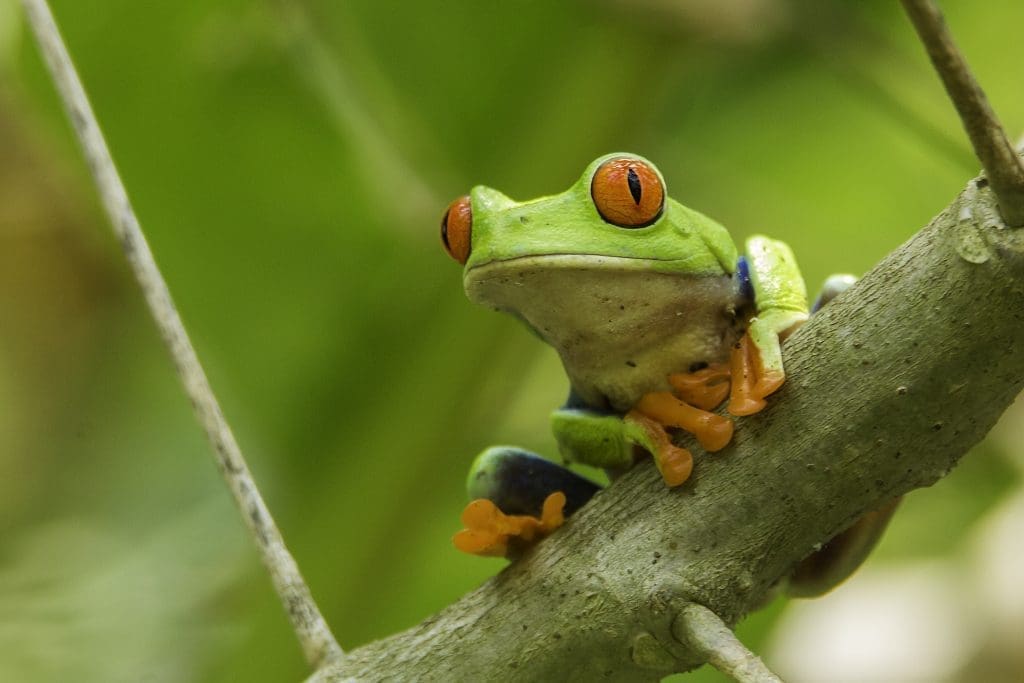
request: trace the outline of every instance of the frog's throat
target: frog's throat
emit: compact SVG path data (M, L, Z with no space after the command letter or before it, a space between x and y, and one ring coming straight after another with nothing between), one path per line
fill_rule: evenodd
M620 412L628 411L645 392L669 390L667 375L687 369L694 363L724 362L734 337L737 284L732 276L721 271L709 275L676 266L678 262L596 256L548 255L501 261L468 270L465 280L466 293L473 302L516 315L559 353L571 383L586 403L596 406L608 405Z

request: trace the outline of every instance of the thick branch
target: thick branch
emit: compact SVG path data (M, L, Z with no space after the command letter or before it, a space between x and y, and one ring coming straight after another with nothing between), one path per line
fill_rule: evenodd
M215 452L219 467L249 528L310 664L316 666L341 656L341 650L318 609L258 490L236 441L214 395L146 241L79 79L45 0L23 0L23 4L45 60L82 147L106 211L175 365L178 375Z
M678 490L666 490L653 466L640 464L599 495L539 547L452 606L411 629L357 649L313 677L320 682L354 678L372 680L652 680L700 665L706 657L675 637L672 626L679 603L703 604L730 625L763 603L779 580L816 546L850 524L855 518L914 488L928 486L947 473L967 450L982 438L1024 384L1024 233L1002 226L991 191L976 180L948 209L790 338L785 346L789 379L763 414L738 420L734 444L713 456L698 452L693 478Z
M902 0L903 5L926 49L932 62L957 110L977 156L983 167L996 195L1001 213L1007 224L1013 226L1024 226L1024 163L1015 151L991 107L984 93L955 44L939 9L933 0Z

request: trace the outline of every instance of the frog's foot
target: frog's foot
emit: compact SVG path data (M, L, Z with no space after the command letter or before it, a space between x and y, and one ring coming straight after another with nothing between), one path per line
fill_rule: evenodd
M730 399L728 410L732 415L743 416L755 414L766 406L765 398L779 388L784 381L785 375L781 368L766 371L759 348L754 343L747 332L733 348L730 362L732 378Z
M733 433L733 422L728 418L695 407L681 400L669 392L652 392L643 396L635 406L634 410L666 427L680 428L694 435L702 447L709 452L715 452L724 448L731 440Z
M654 392L644 395L624 419L630 440L650 452L667 485L671 487L679 486L689 478L693 466L692 455L687 449L674 445L666 431L666 427L680 428L694 435L703 448L709 452L721 450L730 442L733 432L733 422L728 418L695 407L681 400L670 392Z
M455 535L453 542L459 550L478 555L501 556L517 551L547 535L584 504L600 489L598 485L564 467L525 450L507 446L497 446L486 449L475 459L467 479L467 492L472 500L463 511L462 520L466 528Z
M729 394L730 384L730 368L728 364L722 363L717 363L694 372L669 375L668 379L678 396L687 403L700 409L707 411L713 410L721 404Z
M730 369L726 364L715 364L697 371L669 375L668 380L676 393L654 392L646 394L624 418L631 440L650 452L666 484L671 487L679 486L687 480L692 472L693 460L691 452L685 448L674 445L665 427L680 428L694 435L705 450L715 452L725 447L732 438L733 424L731 420L710 412L724 401L729 392Z
M655 463L667 486L675 487L687 482L693 467L693 458L689 450L674 445L662 424L636 410L632 410L623 418L627 428L634 436L634 440L651 453Z
M490 499L482 498L471 501L462 512L461 521L466 528L454 534L453 542L457 549L467 553L485 556L505 556L511 551L529 545L548 535L563 524L565 518L563 512L567 497L560 490L547 496L543 504L540 516L520 515L510 515L503 512Z

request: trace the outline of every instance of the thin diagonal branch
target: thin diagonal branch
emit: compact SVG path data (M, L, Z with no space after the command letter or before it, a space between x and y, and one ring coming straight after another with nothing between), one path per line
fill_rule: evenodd
M731 629L713 612L702 605L691 603L683 608L673 624L673 633L677 639L688 644L691 648L724 674L741 683L782 683L781 679L768 669L762 660L744 646Z
M956 108L976 154L982 165L998 201L1000 212L1005 222L1011 226L1024 226L1024 164L1014 149L980 86L969 69L965 59L955 44L939 9L933 0L901 0L904 7L927 51L931 60Z
M85 93L58 30L46 0L23 0L23 5L47 65L80 143L106 211L174 363L179 377L215 452L218 464L261 554L261 558L285 607L308 662L315 667L341 656L342 652L320 612L259 492L231 430L222 413L138 222Z

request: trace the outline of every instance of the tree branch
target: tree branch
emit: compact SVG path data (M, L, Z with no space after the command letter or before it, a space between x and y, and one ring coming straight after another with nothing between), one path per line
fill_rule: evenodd
M214 450L218 464L260 552L261 558L285 607L308 662L315 667L342 656L342 652L316 605L259 492L232 432L222 413L147 243L82 86L45 0L23 0L23 5L46 63L80 143L105 209L174 363L179 377Z
M734 444L713 456L699 452L693 478L678 490L666 490L653 466L640 464L597 496L554 535L463 599L409 630L356 649L312 677L318 683L347 679L514 680L652 680L701 665L707 653L679 640L672 629L679 603L703 604L729 625L758 608L799 560L863 514L908 491L935 483L984 435L1024 385L1024 317L1018 304L1024 294L1024 232L1004 228L990 188L976 180L933 222L807 323L786 344L788 380L763 414L738 420Z
M732 631L714 612L701 605L690 604L683 607L673 625L673 634L680 642L688 644L693 650L722 672L740 683L783 683L780 679L766 667L760 659L740 642Z
M1001 214L1008 225L1016 227L1024 225L1024 164L1010 142L980 86L975 79L962 55L956 46L940 11L933 0L901 0L904 7L927 51L931 60L956 108L976 154L982 165L997 197Z

